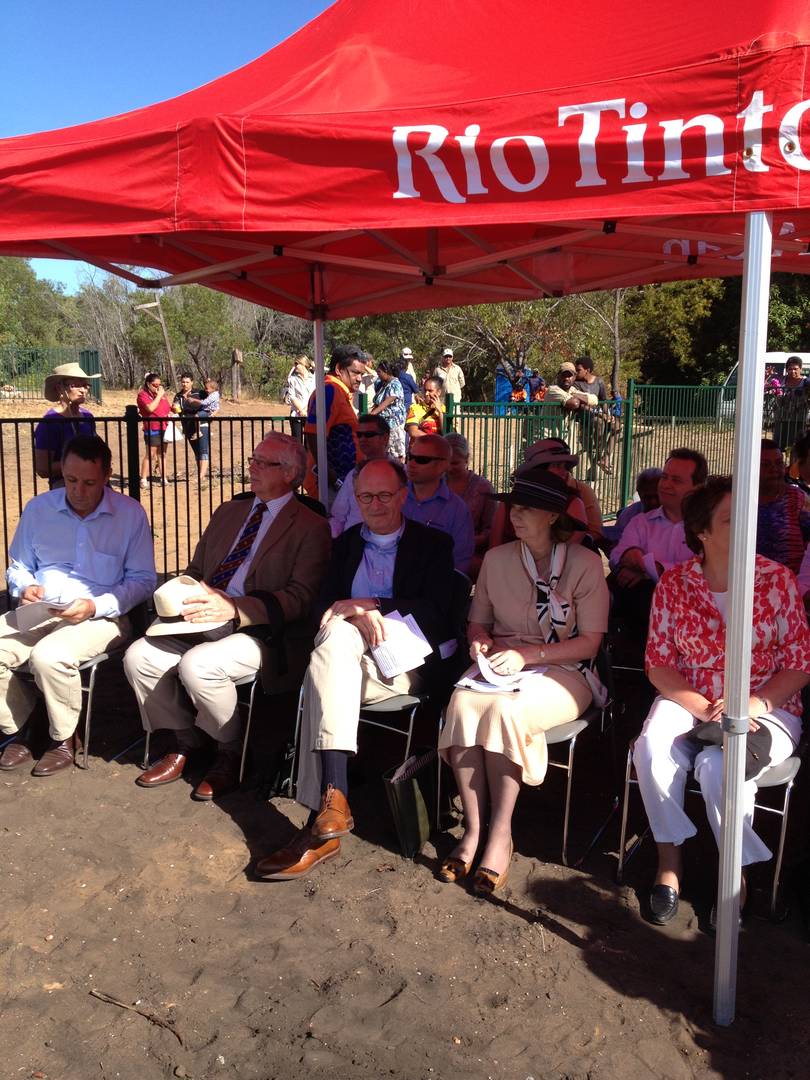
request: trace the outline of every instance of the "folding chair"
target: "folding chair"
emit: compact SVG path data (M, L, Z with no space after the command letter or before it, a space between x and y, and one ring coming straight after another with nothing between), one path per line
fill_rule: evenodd
M89 769L89 745L91 726L93 698L98 667L109 659L122 655L124 648L100 653L84 661L77 666L81 677L85 672L89 672L89 678L87 684L82 681L81 691L87 697L84 709L83 750L81 768ZM34 677L30 670L27 660L23 665L15 669L14 674L34 683ZM80 764L77 759L74 764Z
M564 770L566 774L566 783L561 860L564 866L568 866L567 850L576 740L584 730L598 721L600 735L609 729L612 741L614 737L612 718L612 712L614 700L614 689L609 657L606 651L601 648L597 660L597 667L602 681L608 692L607 700L603 706L591 704L577 719L550 729L545 732L547 747L567 744L567 753L564 761L558 761L549 756L548 766ZM437 786L437 814L436 827L439 828L441 784L441 767L438 771L439 780ZM444 713L441 714L439 725L439 735L443 726ZM603 825L596 837L605 829Z
M244 772L248 742L256 692L260 684L260 673L256 672L243 677L235 681L236 688L250 687L247 701L238 699L239 708L247 708L247 713L244 732L239 775L239 782L242 783ZM145 771L150 765L149 756L151 732L146 731L144 755L141 766Z
M757 791L784 786L784 793L779 807L769 806L755 799L755 811L774 814L781 818L781 824L770 898L770 918L775 918L778 892L788 820L791 793L801 762L804 747L800 747L796 754L771 767L756 781ZM638 786L632 759L634 747L634 742L629 745L626 766L619 849L619 855L616 876L617 883L622 884L625 861L637 851L649 831L649 825L631 848L630 852L625 851L629 803L630 784ZM700 787L689 787L686 794L701 795Z

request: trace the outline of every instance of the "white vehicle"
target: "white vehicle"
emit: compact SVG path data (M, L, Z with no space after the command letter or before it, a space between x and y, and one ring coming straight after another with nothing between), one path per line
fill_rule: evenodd
M738 364L735 364L723 383L718 404L718 419L733 421L735 414L735 405L737 382ZM810 375L810 352L766 352L765 357L765 366L772 369L772 373L778 378L780 383L784 382L786 361L793 356L801 359L803 375ZM763 417L763 427L770 427L772 422L774 397L764 388L765 395Z

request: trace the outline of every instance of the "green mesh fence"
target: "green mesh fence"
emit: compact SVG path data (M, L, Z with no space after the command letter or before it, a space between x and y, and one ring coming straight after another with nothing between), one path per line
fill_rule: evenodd
M610 520L633 498L636 474L646 467L662 466L672 448L686 446L704 453L711 472L731 472L735 413L734 399L726 394L723 387L637 385L631 381L624 402L604 402L596 412L566 413L559 405L547 403L462 402L453 409L452 426L470 441L472 468L488 478L498 491L508 490L510 474L523 460L527 447L537 440L550 437L564 438L580 460L574 475L593 484L605 519ZM766 410L763 434L771 433L772 410Z
M28 400L42 398L44 378L58 366L69 363L78 363L88 375L101 373L98 351L64 346L52 347L31 347L7 345L0 347L0 394L7 399ZM91 396L98 402L102 402L101 378L91 381Z

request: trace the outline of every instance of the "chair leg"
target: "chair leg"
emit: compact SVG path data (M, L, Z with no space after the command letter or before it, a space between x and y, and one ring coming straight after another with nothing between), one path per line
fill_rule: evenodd
M439 831L441 824L441 791L442 769L442 760L437 750L437 772L436 795L436 802L435 823L436 831ZM437 744L444 725L444 710L442 710L439 715L438 721Z
M625 775L620 836L618 858L618 864L616 874L616 880L618 884L622 883L624 863L625 859L625 848L629 803L629 795L630 781L632 766L632 747L628 751Z
M418 704L411 708L410 713L408 730L407 734L405 751L403 759L403 763L407 760L410 755L415 717L419 707Z
M297 791L297 776L296 772L297 766L299 741L302 723L303 707L303 698L304 690L303 684L299 692L299 696L293 744L293 752L290 777L290 797L294 798Z
M568 759L566 791L563 830L562 857L562 862L564 866L568 866L567 851L568 834L573 771L575 745L576 741L576 735L570 741Z
M770 907L770 918L775 919L778 892L784 849L788 820L790 798L793 785L793 780L786 785L783 807L781 826L771 892Z
M141 766L144 770L148 769L150 763L149 759L151 731L146 730L145 737L144 755Z
M99 665L94 665L90 670L90 674L87 691L87 698L85 715L84 732L83 761L82 768L86 770L89 766L89 744L91 732L91 720L93 699L97 669Z
M252 716L255 695L258 684L258 676L251 685L248 707L247 717L244 734L239 774L239 782L241 786L243 780Z

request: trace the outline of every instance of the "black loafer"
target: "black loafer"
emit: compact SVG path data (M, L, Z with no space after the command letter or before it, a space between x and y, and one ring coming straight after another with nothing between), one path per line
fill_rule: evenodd
M650 916L652 922L658 925L664 925L673 919L677 913L679 905L679 899L677 891L672 887L662 884L655 884L652 889L649 898Z

